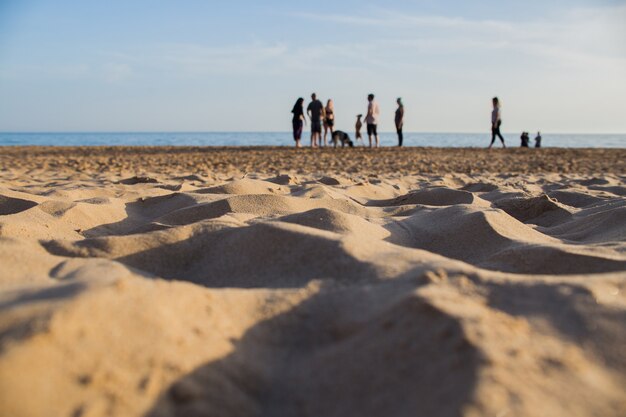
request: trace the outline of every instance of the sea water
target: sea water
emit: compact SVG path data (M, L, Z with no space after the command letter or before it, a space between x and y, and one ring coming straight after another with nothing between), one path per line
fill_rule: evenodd
M74 132L4 133L0 132L0 146L38 145L43 146L294 146L291 132L125 132ZM435 147L485 147L490 143L491 137L489 132L485 133L404 133L404 146ZM547 133L542 135L542 146L549 147L592 148L626 148L626 134L577 134ZM397 137L395 133L380 133L381 146L397 146ZM505 134L506 145L515 147L520 145L519 134ZM308 134L303 134L303 144L307 146L310 142ZM529 145L534 146L534 134ZM498 139L494 146L501 147ZM350 136L354 141L354 134L350 131ZM367 136L363 135L366 142Z

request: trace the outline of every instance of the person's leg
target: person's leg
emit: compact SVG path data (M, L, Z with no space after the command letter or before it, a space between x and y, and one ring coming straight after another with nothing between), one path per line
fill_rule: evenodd
M369 147L372 148L372 143L373 125L368 123L367 126L367 131L369 142Z
M495 141L496 135L496 130L495 126L492 126L492 137L490 145L489 144L488 149L491 149Z
M403 143L403 138L402 127L397 127L398 141L398 146L401 147L402 147Z
M505 147L506 147L503 136L502 137L501 130L500 132L502 122L500 120L497 125L496 130L497 135L501 142L504 148Z
M323 145L326 146L327 144L327 140L328 126L326 122L324 122L323 131ZM322 143L320 139L320 141L320 146Z
M379 137L377 131L377 125L374 125L374 129L375 143L375 147L378 148L379 146Z
M295 146L297 147L301 147L300 142L302 134L303 128L303 122L300 120L296 122L294 122L294 134Z
M496 133L500 140L501 140L503 147L504 148L506 148L505 142L503 137L500 131L500 125L498 125L496 129Z

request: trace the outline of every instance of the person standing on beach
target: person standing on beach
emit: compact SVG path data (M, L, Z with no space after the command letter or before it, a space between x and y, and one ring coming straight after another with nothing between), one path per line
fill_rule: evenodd
M293 134L294 139L296 143L297 148L301 147L301 138L304 124L306 123L306 119L304 113L303 107L304 99L299 97L292 110L293 116L292 120Z
M374 99L374 94L368 94L368 108L365 120L367 124L367 130L369 141L369 147L372 148L372 135L375 139L375 147L378 148L379 146L379 139L377 131L378 118L380 112L378 104Z
M398 138L398 147L402 147L403 143L403 135L402 128L403 130L404 107L401 98L398 98L397 101L398 107L395 114L395 124L397 132Z
M540 132L538 132L536 137L535 140L535 148L541 148L542 137L541 136Z
M318 147L318 139L321 145L321 119L323 115L324 110L324 106L317 98L315 92L311 96L311 101L307 108L307 113L310 119L311 123L311 147Z
M334 112L334 104L332 99L329 99L326 106L324 110L324 129L323 140L324 146L327 146L327 136L329 130L330 132L332 140L334 129L334 123L335 119Z
M493 109L491 118L492 126L492 139L488 149L491 149L494 143L496 136L499 137L500 141L502 142L503 148L506 148L505 142L503 137L500 132L500 128L502 123L501 115L500 102L497 96L492 99Z
M362 114L360 114L356 116L357 118L355 126L355 141L357 144L360 139L361 141L362 142L364 147L364 144L361 132L362 124L361 117L362 119Z

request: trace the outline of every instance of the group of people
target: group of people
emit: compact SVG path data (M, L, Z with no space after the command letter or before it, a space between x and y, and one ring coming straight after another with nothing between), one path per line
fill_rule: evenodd
M301 140L307 115L311 124L311 147L328 146L327 136L330 132L331 141L336 148L339 143L343 146L354 146L347 133L335 129L335 113L333 100L329 99L325 107L314 92L305 114L303 97L297 100L292 110L293 116L292 120L294 141L296 147L302 147ZM365 117L366 128L369 141L369 147L379 147L378 124L380 113L379 105L375 100L374 94L369 94L367 110ZM493 109L491 115L491 125L492 139L487 149L491 149L497 136L501 141L503 148L506 148L505 140L500 131L502 123L501 110L501 104L498 96L492 99ZM398 146L402 147L403 141L404 106L401 98L398 98L394 121L398 137ZM358 114L355 126L355 142L359 141L365 146L361 133L363 124L362 120L363 114ZM521 147L529 147L529 136L527 132L523 132L521 138ZM540 149L542 139L539 131L535 139L535 147Z
M527 148L529 147L530 137L528 132L523 132L520 138L521 140L521 147L525 147ZM538 132L536 137L535 138L535 148L540 148L542 139L541 134L542 133Z
M330 133L331 141L335 147L339 144L343 146L355 146L346 133L335 129L335 115L333 99L328 100L325 107L313 92L305 115L303 97L297 100L292 110L293 118L292 117L293 136L296 147L301 147L302 133L308 116L311 126L311 147L328 146L328 133ZM378 132L378 125L380 114L380 108L373 94L369 94L367 110L365 117L366 128L369 141L369 146L378 148L380 144ZM398 107L395 116L395 123L399 141L398 146L402 146L403 138L402 131L404 120L404 107L401 98L397 98ZM355 126L355 142L360 141L365 146L361 132L363 124L362 118L363 114L358 114Z
M491 119L492 127L492 137L491 142L488 148L491 149L495 141L495 138L498 137L502 143L503 147L506 148L505 142L500 130L502 122L501 113L501 105L500 101L498 97L494 97L492 100L493 107ZM521 136L521 147L529 147L530 138L528 132L523 132ZM540 148L542 140L541 134L542 133L538 132L535 138L535 148Z

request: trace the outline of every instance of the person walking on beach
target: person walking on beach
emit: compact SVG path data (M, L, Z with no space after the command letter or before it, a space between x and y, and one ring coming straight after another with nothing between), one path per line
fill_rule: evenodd
M362 114L360 114L356 116L357 118L355 126L355 141L357 144L359 140L364 144L361 132L362 124L361 117L362 119Z
M335 119L334 112L334 104L332 99L329 99L326 106L324 110L324 129L323 140L324 146L327 146L327 135L330 130L331 138L332 139L334 131L334 123Z
M311 147L318 147L318 139L321 145L321 119L323 115L324 110L323 105L317 98L315 92L311 96L311 101L307 108L307 113L310 119L311 123Z
M293 134L294 139L296 143L295 145L297 148L301 147L301 138L304 124L306 124L306 119L304 115L304 111L303 107L304 99L299 97L292 110L293 116L292 120Z
M395 113L395 124L397 132L398 138L398 147L402 147L403 143L403 133L402 131L403 127L404 111L404 107L401 98L398 98L397 101L398 107Z
M372 135L375 139L375 147L378 148L379 146L379 139L378 135L377 130L378 119L380 112L378 104L374 99L375 98L374 94L368 94L368 108L365 120L367 124L367 130L369 141L369 147L372 148Z
M493 108L491 120L492 124L492 139L488 149L491 149L494 143L496 136L499 137L500 141L502 142L503 148L506 148L505 142L503 137L500 132L500 128L502 123L501 115L500 102L497 96L492 99Z

